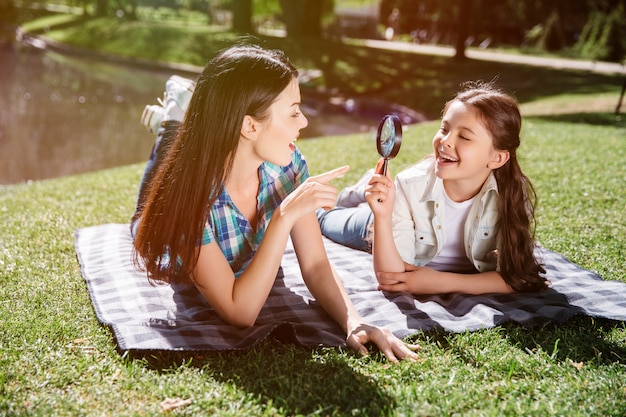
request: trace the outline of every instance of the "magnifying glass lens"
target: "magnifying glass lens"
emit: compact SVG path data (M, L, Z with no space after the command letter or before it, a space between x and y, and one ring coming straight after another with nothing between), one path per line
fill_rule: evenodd
M392 151L394 146L395 130L393 123L389 123L392 119L387 119L384 123L383 128L381 134L381 156L386 157L390 155Z

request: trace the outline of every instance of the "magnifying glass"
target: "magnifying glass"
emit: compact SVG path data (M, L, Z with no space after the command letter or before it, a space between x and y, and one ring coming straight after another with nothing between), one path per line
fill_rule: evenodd
M386 175L387 171L388 161L394 158L398 153L401 145L402 137L402 125L400 119L394 115L385 115L382 119L378 127L376 139L377 149L380 156L384 158L381 174ZM383 202L379 198L378 202Z
M384 158L381 175L386 175L388 162L389 160L394 158L398 153L400 149L402 138L402 125L399 117L392 115L385 115L382 119L378 127L376 139L377 149L380 156Z

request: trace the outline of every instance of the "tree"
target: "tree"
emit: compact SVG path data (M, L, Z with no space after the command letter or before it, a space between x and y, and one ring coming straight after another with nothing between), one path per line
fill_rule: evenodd
M455 59L460 60L465 59L466 42L469 32L469 24L472 7L472 0L460 0L460 5L457 17L457 35L455 49L456 47Z
M252 12L253 14L252 0L232 0L233 24L233 30L240 33L248 33L253 32L252 21Z
M577 47L583 57L598 60L605 60L615 62L621 62L626 56L626 18L624 18L626 7L626 2L622 1L611 10L598 8L592 11L587 22L584 27L578 42Z
M95 0L95 6L94 8L95 12L94 12L96 16L101 16L99 17L106 16L108 13L108 0Z
M328 6L332 6L332 1L324 0L280 0L283 14L283 19L286 27L287 35L295 37L305 36L312 37L321 37L322 27L321 23L324 12Z
M18 23L16 21L17 17L16 8L13 0L0 0L0 30L6 29L2 26L7 25L13 26ZM0 32L0 45L4 39L3 37L4 33Z
M94 7L96 17L97 16L108 16L113 14L122 17L133 19L137 18L136 10L138 5L136 0L95 0ZM85 13L86 15L86 9L84 9Z

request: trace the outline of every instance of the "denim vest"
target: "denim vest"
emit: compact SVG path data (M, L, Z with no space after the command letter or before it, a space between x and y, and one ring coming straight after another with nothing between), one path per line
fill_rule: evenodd
M403 260L407 263L419 266L427 265L441 250L445 243L445 209L443 180L437 177L434 170L434 159L429 158L399 173L396 178L396 199L393 215L393 233L396 246ZM470 209L464 228L464 244L467 257L473 264L478 272L498 270L496 252L498 241L498 195L497 184L492 172L481 189Z

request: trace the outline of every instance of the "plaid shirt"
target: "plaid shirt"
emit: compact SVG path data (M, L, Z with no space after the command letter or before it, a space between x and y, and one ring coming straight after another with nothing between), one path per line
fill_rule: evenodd
M268 163L263 163L258 170L260 182L259 191L257 198L257 230L253 229L249 221L237 208L224 188L212 206L205 225L202 238L202 245L217 242L237 278L246 269L259 247L273 213L285 198L289 194L309 177L308 167L302 154L297 148L292 157L292 162L288 165L283 167Z

